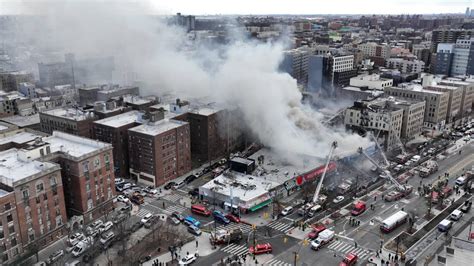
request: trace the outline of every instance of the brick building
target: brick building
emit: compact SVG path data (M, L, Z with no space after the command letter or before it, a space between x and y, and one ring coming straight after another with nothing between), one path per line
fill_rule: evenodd
M189 123L181 121L165 119L156 121L153 118L145 124L132 128L128 129L128 133L130 168L130 175L139 182L147 185L158 186L184 174L191 170L191 159L190 130Z
M20 232L19 224L16 207L15 194L12 188L4 185L0 184L0 255L0 264L10 264L17 256L23 252L23 244L21 240L19 232Z
M65 108L61 108L40 112L40 123L41 131L50 134L54 131L59 131L88 138L91 138L91 126L93 121L97 120L97 117L92 112L66 107Z
M43 138L44 143L50 146L51 154L45 156L42 160L55 162L61 166L61 175L63 179L68 217L75 215L83 215L85 224L104 215L112 210L113 206L113 199L115 195L115 180L112 150L112 145L105 143L81 137L67 134L61 132L55 131L52 136Z
M115 172L118 177L129 177L129 144L128 129L138 126L143 114L138 111L131 111L126 113L121 114L111 117L95 121L93 124L92 137L94 139L109 143L114 147L113 151L113 155L115 167Z
M29 249L33 251L49 245L65 234L64 224L67 220L66 211L64 202L63 185L59 165L49 162L43 162L30 159L37 157L40 152L48 153L50 151L42 146L32 146L28 148L19 150L15 148L0 152L0 157L2 161L0 168L1 189L14 194L14 202L10 197L7 201L6 204L15 202L15 207L8 211L12 212L16 209L17 222L13 222L14 215L10 218L6 217L3 226L8 228L10 248L22 243L24 249ZM12 228L11 224L17 225Z

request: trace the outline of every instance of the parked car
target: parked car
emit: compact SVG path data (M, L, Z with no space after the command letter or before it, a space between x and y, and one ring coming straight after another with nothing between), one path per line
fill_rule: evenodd
M122 178L115 178L115 185L117 185L125 183L124 179Z
M103 223L103 221L99 219L99 220L94 221L90 226L92 229L98 229Z
M463 212L460 210L457 209L455 210L451 213L450 218L452 220L457 221L463 216Z
M93 242L93 239L89 238L88 238L77 243L72 251L72 253L74 257L78 257L82 255L84 252L88 250L90 246Z
M227 219L223 213L217 210L216 210L212 212L213 216L216 221L227 225L228 223L229 225L230 221L228 218Z
M172 187L176 185L176 182L172 181L170 182L168 182L164 187L165 190L168 190L172 188Z
M333 201L333 203L337 204L338 203L342 202L344 200L344 196L340 195L341 196L337 196Z
M240 221L240 218L235 215L231 213L227 213L225 216L226 218L235 223L240 223L241 219Z
M192 233L194 235L198 236L202 234L201 230L197 227L193 225L189 225L191 226L188 226L188 232Z
M183 222L185 218L184 217L183 215L176 211L172 213L171 216L176 218L181 222Z
M468 213L471 208L472 204L472 202L466 200L462 206L461 206L460 210L464 213Z
M149 194L150 194L154 195L158 193L158 190L155 188L151 186L149 186L145 188L144 187L143 191Z
M196 204L191 206L191 212L197 214L205 216L210 216L211 214L211 213L205 206Z
M128 204L124 206L122 208L121 206L120 212L130 212L132 208L132 205L130 204Z
M110 231L103 233L100 239L100 243L104 245L106 245L112 241L112 240L115 236L114 232Z
M180 181L182 182L175 183L175 184L172 188L175 190L179 189L185 186L186 185L185 181Z
M175 225L179 225L181 223L180 220L179 221L176 217L170 216L169 219L171 223Z
M148 221L152 219L153 215L151 213L147 213L141 220L141 223L144 224L148 222Z
M50 255L46 262L48 264L52 264L58 261L63 257L65 253L64 254L64 250L59 250Z
M101 233L105 232L109 230L113 227L113 222L111 221L109 221L103 224L99 227L99 232Z
M184 257L179 261L179 265L189 265L196 261L198 257L198 256L197 252L196 254L189 254Z
M184 181L187 185L188 184L195 180L196 178L197 180L197 176L193 174L188 176L184 179Z
M293 207L291 206L287 206L289 207L285 207L281 212L281 215L285 216L291 214L293 211Z
M76 245L77 243L85 238L84 234L80 233L75 233L71 235L70 235L68 239L68 243L72 246Z
M121 202L128 203L130 200L126 197L122 195L118 195L117 198L118 201Z
M258 244L254 247L255 246L251 246L249 249L249 253L252 254L259 255L257 254L270 253L272 252L272 246L270 243L266 243L264 244Z

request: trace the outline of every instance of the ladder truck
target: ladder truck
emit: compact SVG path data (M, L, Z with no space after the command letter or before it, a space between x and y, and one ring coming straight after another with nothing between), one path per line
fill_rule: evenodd
M384 176L386 177L396 186L397 190L398 190L403 193L408 192L409 188L401 184L391 175L390 171L387 170L383 168L373 159L364 151L362 147L359 147L357 152L363 155L373 164L385 174Z
M327 160L325 166L324 171L320 179L316 189L315 193L313 197L313 201L311 201L315 204L318 202L319 196L320 191L328 168L328 166L332 157L334 151L337 146L337 142L335 141L333 142L332 142L330 150L328 154Z

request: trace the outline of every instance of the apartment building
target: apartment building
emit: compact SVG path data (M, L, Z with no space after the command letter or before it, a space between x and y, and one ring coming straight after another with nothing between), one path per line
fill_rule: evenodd
M7 240L11 249L21 243L24 249L35 248L42 248L54 242L65 234L64 224L67 220L60 166L54 163L40 161L31 159L39 156L39 150L46 154L51 150L40 148L33 146L22 149L18 149L14 148L0 152L0 157L2 161L0 165L0 181L2 190L13 193L14 199L9 198L7 204L4 208L10 212L10 217L7 215L6 219L2 221L4 232L8 232L9 239L4 239L5 244ZM16 209L16 218L12 213ZM11 205L15 202L15 206ZM12 255L16 253L14 250ZM11 257L8 259L15 259Z
M131 111L125 113L99 120L95 121L93 124L93 131L92 138L111 144L114 147L113 154L116 176L121 177L129 177L129 144L128 129L138 126L143 122L142 119L143 113L136 111Z
M436 129L443 129L446 123L447 109L448 111L449 93L447 92L435 91L429 90L425 90L421 85L415 84L402 83L397 87L388 87L384 89L385 96L393 96L396 98L411 100L425 101L424 127Z
M54 162L61 166L61 174L64 186L64 193L68 217L79 215L83 216L85 224L108 213L113 209L113 199L115 195L115 180L113 156L111 144L106 143L60 132L55 130L52 135L43 139L44 146L52 152L41 156L43 161Z
M54 109L40 112L40 123L41 131L46 133L51 134L55 131L59 131L88 138L91 138L92 131L91 126L93 121L97 120L97 118L92 111L83 111L76 108L66 107L62 108Z
M393 80L391 79L381 78L380 75L376 74L372 74L370 75L360 75L356 77L351 78L350 81L350 86L359 87L367 87L368 89L375 90L382 90L386 87L394 86L393 85Z
M387 103L395 108L399 108L403 109L402 126L401 128L400 139L406 141L413 139L422 133L423 127L424 118L425 110L425 101L413 101L393 99L388 99Z
M19 222L17 214L16 205L15 194L12 188L7 186L0 183L0 264L5 265L10 264L14 261L17 256L23 252L23 244L21 240L20 233Z
M401 58L390 58L386 60L386 67L392 69L398 69L400 72L405 73L420 73L424 70L425 64L423 61L419 60L408 60Z
M396 146L400 137L402 127L403 113L403 109L389 105L386 100L378 100L366 101L358 101L354 102L354 106L350 107L345 110L344 123L348 129L363 131L368 131L377 132L373 135L377 135L379 139L381 139L385 150L390 150Z
M446 118L446 123L451 123L453 122L460 117L462 113L461 112L462 95L463 93L462 88L458 87L443 85L431 85L429 86L425 86L424 89L429 90L444 92L447 92L449 95L448 105L447 109Z
M156 121L152 120L142 125L128 129L130 176L139 182L146 185L157 186L161 185L191 170L191 157L190 128L189 123L176 120L163 119Z
M33 74L27 72L21 71L9 71L7 72L0 72L0 90L9 91L18 91L20 88L20 84L24 82L34 82L34 79Z
M467 116L472 112L472 108L474 101L474 82L468 82L461 80L463 79L455 78L449 78L441 80L437 84L444 85L455 87L458 87L462 89L462 94L460 108L460 113L462 117L466 117Z

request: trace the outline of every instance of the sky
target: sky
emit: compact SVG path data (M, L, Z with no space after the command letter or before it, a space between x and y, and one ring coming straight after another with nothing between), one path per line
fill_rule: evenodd
M184 14L203 15L230 14L422 14L445 13L464 13L467 6L468 7L474 8L474 0L328 0L211 0L0 0L0 14L24 14L26 10L32 11L26 8L33 3L37 4L43 2L47 5L52 2L57 3L64 3L68 2L76 4L92 3L95 1L120 3L124 5L146 4L149 8L150 13L159 14L173 14L179 12Z

